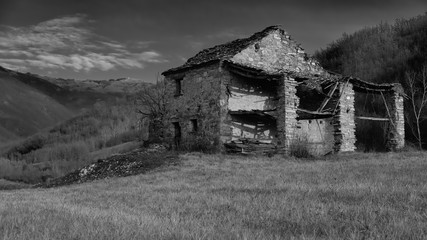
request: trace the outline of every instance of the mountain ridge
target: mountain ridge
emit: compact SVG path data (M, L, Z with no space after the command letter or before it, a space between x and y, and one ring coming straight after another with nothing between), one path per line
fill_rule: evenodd
M61 122L71 118L91 108L97 103L101 102L107 105L112 105L135 94L142 89L151 85L143 81L124 78L109 80L89 80L59 79L41 76L30 73L23 73L11 70L0 66L0 143L14 140L34 134L43 129L55 126Z

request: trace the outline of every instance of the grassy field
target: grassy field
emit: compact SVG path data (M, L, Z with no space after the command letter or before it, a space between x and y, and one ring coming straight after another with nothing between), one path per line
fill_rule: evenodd
M321 160L301 160L277 158L191 154L181 155L181 165L166 167L144 175L103 180L53 189L25 189L4 191L0 192L0 239L427 239L427 153L408 153L354 154L335 156Z

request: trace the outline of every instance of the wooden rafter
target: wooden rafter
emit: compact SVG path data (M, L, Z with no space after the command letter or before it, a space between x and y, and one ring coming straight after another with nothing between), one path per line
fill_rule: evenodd
M322 119L332 117L332 113L330 112L324 112L312 111L298 108L297 111L298 117L296 118L300 120L307 119Z
M339 84L340 83L336 82L331 89L327 95L318 109L317 112L322 112L324 108L328 103L332 97L336 89Z

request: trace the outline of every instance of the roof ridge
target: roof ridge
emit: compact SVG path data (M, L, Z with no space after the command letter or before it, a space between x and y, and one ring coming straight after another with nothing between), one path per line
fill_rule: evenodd
M212 47L204 49L200 51L195 55L187 60L184 64L176 68L170 69L162 73L163 75L182 70L201 64L214 61L221 60L225 60L233 56L254 42L259 40L268 35L271 31L281 30L284 35L288 33L283 29L281 25L273 25L267 27L261 31L257 32L246 38L242 38L233 40L225 43L216 45Z

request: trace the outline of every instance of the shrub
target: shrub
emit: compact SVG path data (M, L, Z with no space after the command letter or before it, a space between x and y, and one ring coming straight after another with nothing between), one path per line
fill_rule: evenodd
M44 179L46 179L46 176L51 176L50 170L51 168L40 167L36 165L29 164L23 161L13 161L4 158L0 158L0 178L2 178L13 181L19 181L27 183L35 183L40 182Z
M130 130L114 136L109 139L105 142L105 146L108 147L109 147L121 144L122 143L134 141L139 140L139 136L142 134L141 131L134 130Z
M55 162L49 161L32 164L27 163L24 161L13 161L4 158L0 158L0 178L3 178L7 180L23 182L32 184L37 183L49 181L49 179L59 177L78 169L86 165L86 162L77 160L73 161L60 160Z
M14 146L8 151L7 150L6 156L11 159L17 159L17 160L21 159L22 155L24 155L31 152L41 148L45 145L46 141L46 136L41 134L37 134L35 135L30 137Z
M309 150L309 146L307 138L302 136L298 136L290 145L290 147L289 152L290 150L290 155L295 157L298 158L313 158L313 156L310 152Z
M71 161L84 160L88 155L90 151L89 144L83 141L76 141L78 142L66 143L61 143L50 145L26 155L25 158L28 162L38 162L55 161L60 160Z
M205 134L193 134L191 135L193 136L184 138L181 142L178 150L183 151L192 151L197 152L212 153L216 151L216 149L217 141L213 138Z

